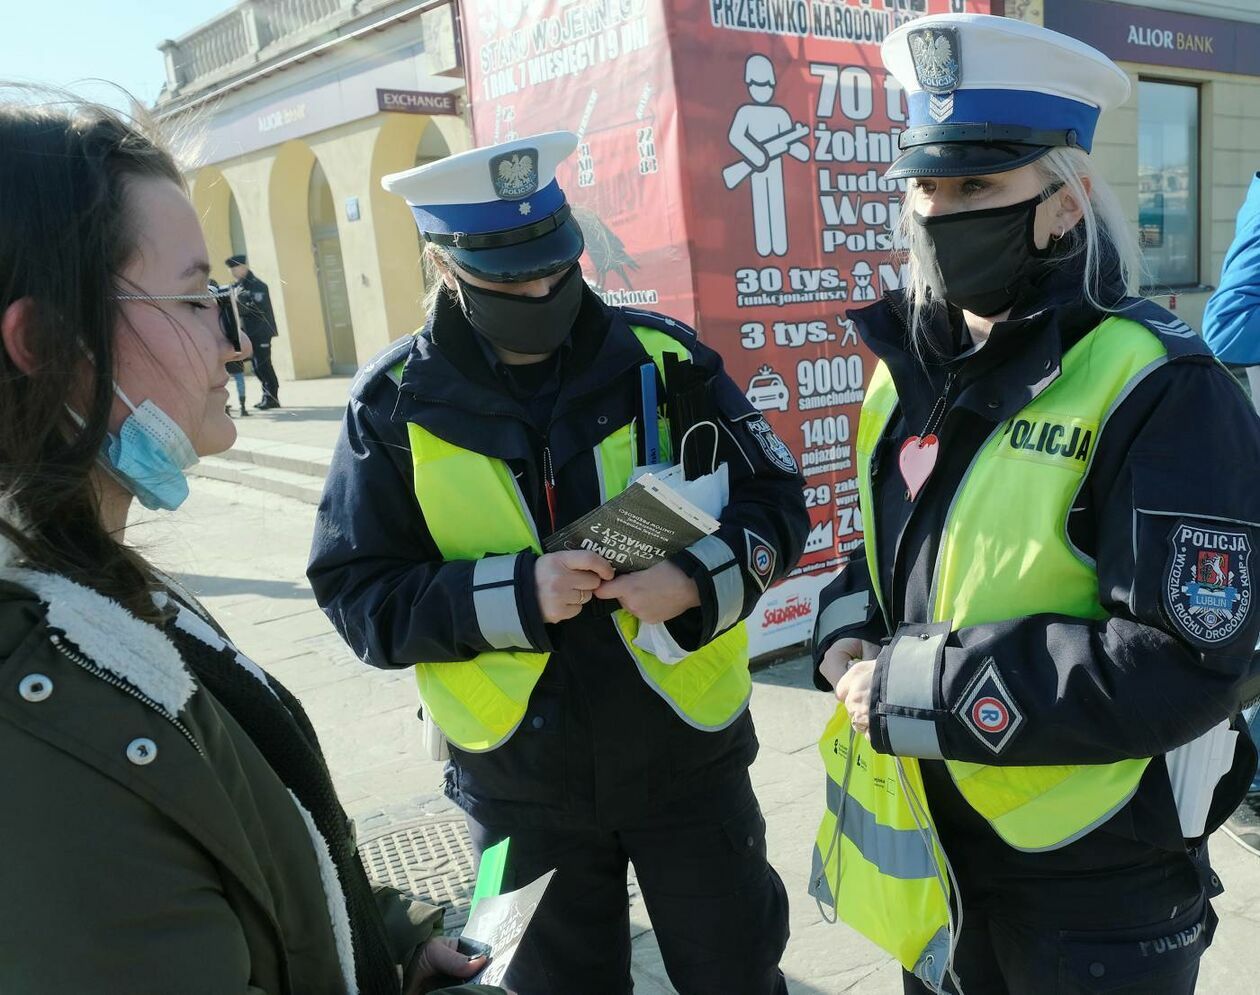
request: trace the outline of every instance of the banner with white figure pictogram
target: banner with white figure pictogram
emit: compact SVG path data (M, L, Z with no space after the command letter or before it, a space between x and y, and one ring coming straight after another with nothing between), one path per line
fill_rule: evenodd
M905 200L905 180L883 180L906 121L905 96L881 64L878 44L900 24L931 12L991 13L989 0L471 0L463 20L469 95L478 145L560 128L579 133L579 150L557 174L586 233L585 277L609 303L660 311L690 323L717 351L772 435L790 450L803 475L812 525L801 561L785 581L769 589L747 623L754 654L808 639L820 589L862 539L853 447L861 401L874 363L846 312L873 304L904 281L897 230Z

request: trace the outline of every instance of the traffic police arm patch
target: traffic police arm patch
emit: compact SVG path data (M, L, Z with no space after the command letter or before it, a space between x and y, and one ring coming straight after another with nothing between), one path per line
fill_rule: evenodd
M1201 649L1216 649L1230 642L1244 627L1250 615L1252 600L1250 565L1251 541L1248 530L1178 518L1168 537L1170 550L1161 583L1164 605L1170 621L1180 635Z
M984 660L981 668L968 687L954 711L957 718L981 743L995 755L1001 754L1023 724L1024 718L997 670L994 660L990 657Z
M768 542L752 530L745 528L744 532L746 548L746 567L763 593L766 589L772 577L777 557L776 551Z

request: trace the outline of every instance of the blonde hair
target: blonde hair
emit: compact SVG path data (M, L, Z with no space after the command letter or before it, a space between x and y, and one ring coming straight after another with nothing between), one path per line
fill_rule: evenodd
M443 275L450 270L452 264L447 250L431 242L425 242L421 256L422 277L425 289L422 305L425 316L431 313L444 286Z
M1082 207L1084 222L1063 235L1067 251L1057 257L1060 264L1083 254L1085 262L1082 295L1087 302L1102 312L1113 312L1123 309L1121 300L1103 300L1100 296L1104 269L1114 261L1126 296L1136 295L1142 282L1143 264L1135 227L1126 219L1118 198L1099 173L1089 155L1078 148L1054 148L1033 163L1045 188L1061 183ZM904 287L910 308L910 327L916 352L928 343L922 327L932 306L944 298L943 281L932 245L923 227L915 221L911 210L902 211L897 234L905 259L907 274Z

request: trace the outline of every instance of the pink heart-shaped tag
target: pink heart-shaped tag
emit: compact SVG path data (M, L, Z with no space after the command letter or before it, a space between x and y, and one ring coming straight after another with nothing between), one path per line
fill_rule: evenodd
M939 440L935 434L930 434L924 437L911 436L903 444L899 453L899 468L902 476L906 483L911 501L915 500L934 469L939 449Z

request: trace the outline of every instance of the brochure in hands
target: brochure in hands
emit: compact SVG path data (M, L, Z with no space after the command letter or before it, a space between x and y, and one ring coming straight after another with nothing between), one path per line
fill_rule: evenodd
M677 492L669 483L669 478L678 476L676 466L664 474L644 473L619 494L583 517L549 536L544 544L547 552L589 549L611 562L618 573L641 571L665 560L719 529L719 521Z

